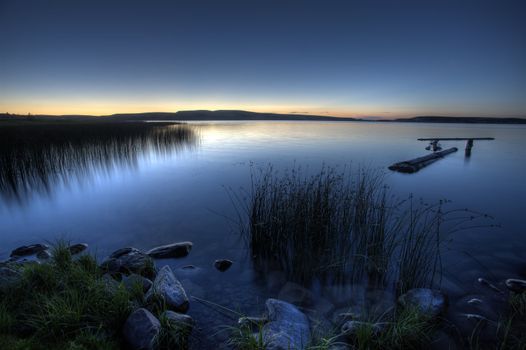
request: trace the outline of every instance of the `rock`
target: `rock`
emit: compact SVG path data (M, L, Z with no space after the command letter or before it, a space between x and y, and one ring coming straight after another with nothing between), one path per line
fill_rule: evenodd
M126 248L122 248L115 251L108 257L111 259L116 259L120 257L131 253L140 252L137 248L131 247L124 247Z
M131 274L128 276L124 276L123 275L122 282L127 290L130 291L139 286L141 287L143 292L145 293L150 289L153 284L153 282L147 278L139 275L137 274Z
M177 258L184 257L188 255L192 248L192 242L180 242L156 247L148 251L146 254L154 258Z
M220 271L223 272L230 268L233 263L231 260L225 259L218 259L220 260L215 260L214 265L215 268Z
M283 301L275 299L267 299L266 304L269 322L263 328L263 340L267 346L266 350L274 350L305 349L309 343L311 335L307 317L293 305Z
M185 313L188 309L189 305L189 300L182 285L174 275L171 269L168 265L165 265L158 273L153 283L146 296L146 301L150 303L158 301L161 301L165 303L167 307L179 312Z
M506 287L511 291L515 292L516 293L522 293L526 291L526 280L516 279L507 279L505 282Z
M194 321L191 316L185 314L179 313L172 311L168 310L164 312L163 313L161 317L162 317L166 318L169 322L175 325L180 327L186 332L190 333L193 328L194 324Z
M343 324L341 328L342 334L346 336L348 339L352 339L356 337L358 331L363 328L370 328L374 335L380 334L384 329L384 324L380 323L374 323L358 321L348 321Z
M22 246L17 248L11 252L10 257L17 257L31 255L38 253L40 251L49 249L49 246L44 244L32 244L34 245Z
M111 276L108 274L104 274L101 278L103 283L104 283L105 290L110 294L112 294L112 295L116 293L119 287L119 283Z
M40 250L36 255L37 258L43 260L47 260L52 257L51 252L50 254L49 250Z
M78 243L80 244L76 244L69 246L69 250L71 255L75 255L80 253L87 249L88 248L88 244L84 243Z
M10 288L18 282L21 276L21 273L14 269L7 267L0 267L0 290L3 289L8 289Z
M417 307L425 316L429 318L433 318L437 316L443 312L446 306L446 297L441 292L437 290L433 290L425 288L416 288L410 290L399 298L399 303L404 307Z
M135 248L124 248L118 250L113 253L101 264L101 268L105 271L112 273L119 272L128 275L134 273L150 278L154 278L156 273L154 261L151 257Z
M130 349L139 350L149 350L155 348L156 339L160 332L161 328L161 324L157 318L147 310L143 308L139 308L130 315L123 326L123 334L124 338L130 347Z

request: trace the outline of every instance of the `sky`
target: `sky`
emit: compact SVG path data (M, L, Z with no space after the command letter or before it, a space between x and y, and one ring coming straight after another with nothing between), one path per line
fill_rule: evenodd
M251 111L384 118L436 115L507 117L526 117L526 0L471 1L457 0L416 1L394 0L336 1L241 0L146 1L74 0L52 1L0 0L0 112L24 114L82 114L103 115L122 112L171 111L198 109L242 109Z

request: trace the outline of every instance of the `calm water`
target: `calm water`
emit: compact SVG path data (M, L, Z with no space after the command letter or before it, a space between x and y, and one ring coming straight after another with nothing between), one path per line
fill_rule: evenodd
M446 275L441 286L454 298L482 291L475 278L484 277L497 283L508 277L526 277L526 234L524 220L526 209L526 127L513 125L473 125L334 122L202 122L188 125L193 135L173 144L147 140L138 145L129 139L112 144L90 144L89 156L72 146L69 154L56 165L53 152L48 154L48 162L36 171L28 165L26 180L6 186L6 174L0 196L0 259L6 258L16 246L64 237L74 242L87 242L94 253L101 257L122 246L133 246L144 249L167 243L189 240L195 245L187 258L157 262L170 264L192 295L253 314L268 296L278 296L285 281L279 273L258 276L253 270L235 224L228 219L236 217L226 189L238 190L249 185L251 165L264 167L271 162L277 169L289 168L296 164L309 171L319 169L323 164L337 166L352 164L384 169L387 173L386 182L395 194L403 198L411 194L431 203L444 198L451 200L450 208L466 208L491 215L499 228L475 228L455 233L445 252ZM442 142L443 147L457 146L460 150L413 175L390 173L386 168L389 164L427 154L426 143L417 141L418 137L495 137L494 141L476 141L470 158L464 157L464 142ZM229 258L235 262L230 270L221 274L211 266L216 258ZM317 293L337 305L329 286L313 286ZM204 304L193 302L190 314L214 312ZM178 268L190 264L197 266L197 270L189 272Z

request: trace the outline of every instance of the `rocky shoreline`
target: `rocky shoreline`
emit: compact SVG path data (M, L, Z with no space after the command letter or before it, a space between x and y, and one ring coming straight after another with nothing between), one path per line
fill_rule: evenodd
M154 259L167 259L184 257L191 253L192 242L179 242L157 247L145 252L133 247L128 247L116 250L98 265L100 277L104 282L109 293L117 293L120 287L130 291L139 288L141 299L134 304L122 327L120 333L127 347L131 349L160 349L159 340L167 329L177 329L185 343L177 346L184 348L188 347L187 341L196 323L188 313L193 298L189 295L168 264L158 268ZM381 337L392 331L397 315L412 312L418 315L419 324L432 325L439 323L448 308L448 298L442 291L425 288L414 288L399 297L394 305L384 311L383 319L368 319L358 312L333 310L333 323L339 326L338 331L331 333L326 348L332 350L353 349L365 330L375 337ZM318 332L311 316L301 305L301 300L305 297L300 297L296 306L293 299L282 300L273 298L267 299L265 303L266 312L262 315L243 316L239 318L236 329L245 332L265 349L285 350L292 349L308 349L313 345L314 333ZM14 286L22 276L24 266L39 264L47 264L53 259L53 253L47 244L34 244L13 249L9 260L0 263L0 292ZM523 295L526 291L526 280L508 279L504 284L511 295ZM86 251L88 247L84 242L67 246L66 251L72 256L77 256ZM475 313L464 313L466 322L491 323L487 316ZM211 264L219 271L225 271L234 263L227 259L218 259ZM501 294L506 293L484 279L479 279L479 283ZM465 303L483 309L484 299L472 298ZM288 288L298 288L293 294L310 292L300 291L301 287L290 284ZM441 344L439 340L432 348L440 348ZM231 348L244 348L238 345Z

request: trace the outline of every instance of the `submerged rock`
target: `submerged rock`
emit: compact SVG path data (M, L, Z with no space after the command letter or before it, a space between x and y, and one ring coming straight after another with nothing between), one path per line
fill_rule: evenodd
M156 339L160 332L161 328L161 324L157 318L147 310L143 308L139 308L130 314L123 327L123 334L124 338L130 347L130 349L139 350L149 350L155 348Z
M220 271L223 272L230 268L233 263L231 260L225 259L217 259L219 260L215 260L214 265L215 268Z
M293 305L283 301L275 299L268 299L266 305L269 322L263 328L263 338L268 350L274 350L305 349L309 343L311 336L309 324L307 317Z
M506 287L511 291L515 292L516 293L522 293L526 291L526 280L516 279L507 279L505 282Z
M11 252L10 257L18 257L36 254L37 253L41 251L49 249L49 246L44 244L32 244L34 245L22 246L17 248Z
M193 245L192 242L180 242L156 247L148 251L146 254L154 258L178 258L187 256L191 250Z
M75 255L80 253L87 249L88 248L88 244L84 243L78 243L80 244L76 244L69 246L69 250L71 255Z
M168 265L165 265L158 273L151 287L146 295L146 302L153 303L159 301L165 303L167 307L176 311L184 313L188 310L189 304L188 298L182 285L174 275L171 269Z
M156 274L154 261L151 257L135 248L128 247L120 249L111 254L101 265L101 268L105 271L111 273L115 273L119 272L128 275L134 273L151 278L155 277Z
M404 307L415 307L419 309L423 314L425 316L429 318L433 318L437 316L443 312L446 306L446 299L445 295L441 292L437 290L433 290L425 288L416 288L410 290L405 294L400 297L398 301Z

